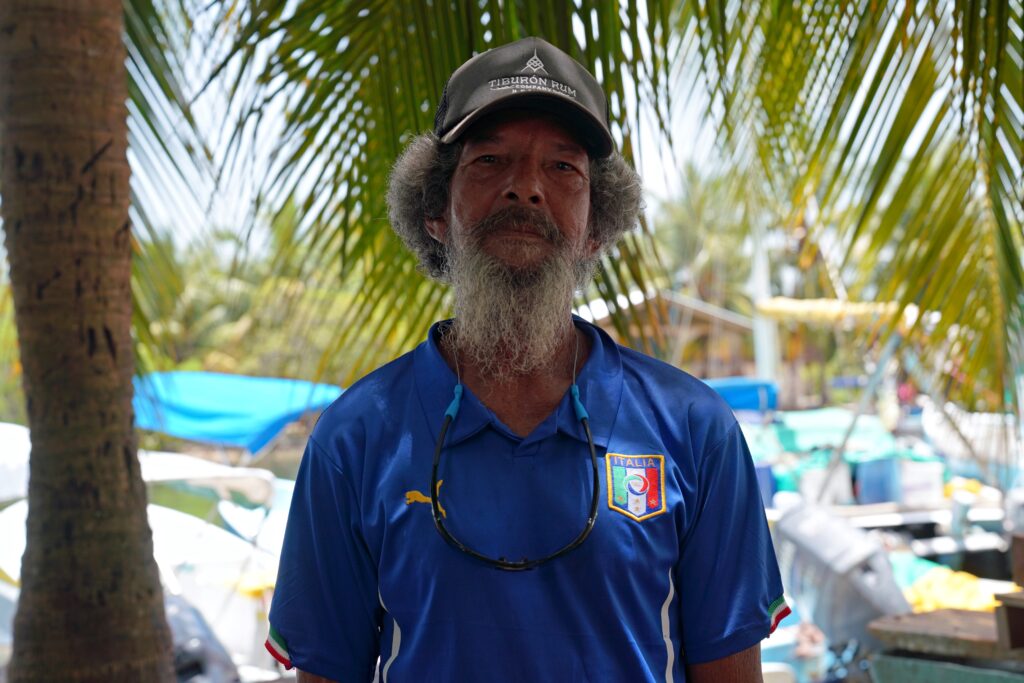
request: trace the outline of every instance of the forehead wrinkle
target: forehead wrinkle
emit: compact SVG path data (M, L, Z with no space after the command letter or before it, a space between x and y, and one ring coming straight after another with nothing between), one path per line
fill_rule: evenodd
M553 125L555 129L542 135L544 142L548 143L553 151L589 154L585 145L581 143L567 121L548 113L517 110L511 110L506 112L500 112L477 123L470 128L463 137L464 144L501 144L507 136L505 128L510 125L533 121L539 124L543 122ZM539 131L533 130L535 137Z
M503 138L499 132L489 130L467 135L465 141L466 145L493 142L498 142Z
M464 147L471 147L475 145L488 144L499 144L504 140L504 136L498 131L488 131L466 138L464 142ZM557 140L551 141L548 135L552 150L561 153L582 154L587 154L586 148L572 140Z
M556 151L586 154L586 149L579 144L571 141L567 142L558 141L555 146Z

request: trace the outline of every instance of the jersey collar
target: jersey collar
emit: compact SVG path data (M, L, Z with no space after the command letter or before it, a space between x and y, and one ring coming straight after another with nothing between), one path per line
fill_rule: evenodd
M622 364L617 346L606 333L574 315L574 324L589 336L592 343L590 355L577 376L581 399L588 412L595 445L607 448L617 415L622 393ZM457 380L455 374L445 361L438 346L438 328L450 321L443 321L432 326L425 341L414 351L415 384L429 431L435 439L438 435ZM457 416L446 437L446 444L453 445L474 435L487 426L516 439L488 408L466 389ZM586 437L582 426L576 418L567 391L555 411L528 436L527 440L543 439L558 431L586 443Z

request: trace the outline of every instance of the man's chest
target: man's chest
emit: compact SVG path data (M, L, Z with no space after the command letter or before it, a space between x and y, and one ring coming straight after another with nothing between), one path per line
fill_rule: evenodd
M433 443L412 438L396 440L389 453L377 453L381 460L375 488L364 486L371 499L362 501L364 536L378 567L381 597L389 612L417 620L458 613L468 599L477 613L496 623L514 624L527 612L557 620L579 596L586 596L588 619L635 620L627 634L653 629L670 588L670 574L678 561L688 513L685 491L692 489L657 435L644 432L612 437L607 448L597 447L597 490L593 485L593 472L587 444L560 433L540 441L515 441L486 429L445 450L435 484L444 526L460 543L487 557L520 560L549 556L577 537L585 525L595 496L598 513L592 531L580 547L534 570L516 573L495 569L450 545L435 529L430 501ZM623 604L637 605L636 613L623 615Z

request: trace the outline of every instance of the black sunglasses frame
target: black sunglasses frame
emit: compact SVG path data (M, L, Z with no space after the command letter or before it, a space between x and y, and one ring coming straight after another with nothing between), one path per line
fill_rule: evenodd
M430 491L431 506L435 527L443 539L450 545L463 553L495 568L507 571L522 571L531 570L568 553L582 545L592 531L596 522L599 504L599 474L596 450L589 424L589 419L578 397L578 390L573 384L572 391L576 411L587 437L592 469L592 496L589 514L583 530L569 543L547 556L532 560L525 557L521 560L511 561L503 557L493 558L474 550L454 537L445 527L438 497L438 472L446 434L457 412L462 392L462 385L456 385L456 396L446 412L433 457Z

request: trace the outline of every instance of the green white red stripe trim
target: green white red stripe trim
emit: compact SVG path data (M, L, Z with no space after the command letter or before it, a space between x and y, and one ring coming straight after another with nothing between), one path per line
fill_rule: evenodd
M776 629L779 623L792 612L785 601L784 596L781 596L769 605L770 619L771 625L769 634L773 633Z
M269 630L269 634L265 643L265 647L275 659L279 662L287 669L291 669L293 665L290 659L284 638L271 626Z

